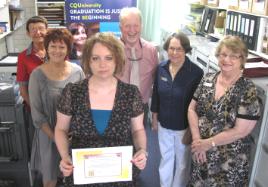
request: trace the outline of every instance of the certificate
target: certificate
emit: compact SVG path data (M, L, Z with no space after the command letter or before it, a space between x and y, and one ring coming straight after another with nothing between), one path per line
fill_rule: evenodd
M131 161L133 154L133 146L119 146L117 147L90 148L76 149L72 149L72 156L74 169L73 172L74 184L82 184L103 183L111 182L128 181L132 181L132 165Z

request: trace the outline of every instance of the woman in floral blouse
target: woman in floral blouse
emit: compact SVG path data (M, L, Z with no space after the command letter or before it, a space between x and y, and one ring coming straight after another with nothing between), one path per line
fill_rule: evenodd
M132 85L126 84L117 79L115 75L121 73L125 60L123 48L119 40L113 35L109 33L98 33L86 41L82 57L82 65L88 78L83 81L73 84L68 84L63 91L62 97L59 101L57 116L57 123L55 132L56 138L56 143L61 156L60 168L66 178L65 186L74 186L72 177L73 167L70 154L70 149L75 148L91 148L104 147L125 146L134 145L134 154L131 161L134 165L133 174L133 181L127 182L123 182L82 185L85 186L105 186L109 187L132 186L136 186L137 171L145 168L147 159L146 144L146 136L143 124L143 105L141 97L137 87ZM68 141L68 135L72 137Z
M252 81L242 76L242 74L248 53L247 47L239 37L233 36L226 36L220 43L216 51L216 56L218 59L218 64L221 71L213 74L207 74L201 81L190 104L188 111L188 118L193 139L191 148L193 156L191 180L189 186L248 186L250 143L250 133L253 129L260 115L260 109L255 86Z

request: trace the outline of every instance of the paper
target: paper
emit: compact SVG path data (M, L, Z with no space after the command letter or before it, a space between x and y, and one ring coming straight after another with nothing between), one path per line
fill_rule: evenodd
M18 59L18 57L16 56L8 56L4 58L5 59L0 60L0 63L3 64L16 64Z
M256 62L250 63L246 63L245 66L246 69L251 68L268 68L268 64L267 64L262 61L263 62Z
M133 153L133 146L120 146L118 147L91 148L77 149L72 149L72 156L74 168L73 175L74 180L74 184L83 184L102 183L124 181L132 181L132 165L131 161Z

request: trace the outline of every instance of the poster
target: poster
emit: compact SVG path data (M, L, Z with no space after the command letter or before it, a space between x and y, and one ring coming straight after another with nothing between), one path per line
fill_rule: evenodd
M124 7L136 7L136 0L65 0L66 22L67 26L72 23L84 23L87 29L88 36L97 32L105 32L109 31L115 33L116 36L120 36L119 21L119 16L120 10Z

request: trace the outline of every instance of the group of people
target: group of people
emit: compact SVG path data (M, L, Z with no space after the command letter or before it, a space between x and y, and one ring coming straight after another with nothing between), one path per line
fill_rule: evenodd
M186 56L192 49L188 37L182 33L172 34L165 42L163 48L167 51L168 59L158 64L157 49L149 42L141 38L142 19L141 12L136 8L122 8L119 18L121 33L121 39L116 38L112 33L98 33L87 38L84 26L80 24L70 25L70 32L66 29L47 29L47 23L44 18L37 16L30 18L26 25L28 35L32 40L30 47L21 53L18 58L17 80L20 86L20 91L23 98L31 115L35 129L32 146L31 159L31 168L41 173L44 187L56 187L58 177L62 174L65 178L64 186L74 186L72 177L73 169L71 154L71 149L122 146L132 145L134 153L131 161L133 165L133 181L85 185L83 186L105 186L109 187L132 186L139 186L137 182L139 171L145 168L148 157L145 127L147 122L149 107L152 113L152 130L157 131L161 157L159 168L160 182L161 187L196 186L244 186L248 184L250 141L250 133L254 127L260 115L260 108L254 84L248 79L243 76L243 70L248 54L247 48L240 38L233 36L227 36L220 43L215 54L219 62L220 71L216 73L203 75L203 71ZM188 127L192 133L192 141L191 145L185 145L182 140ZM72 63L72 56L81 58L79 65ZM81 34L80 44L74 44L77 34ZM77 45L76 50L71 46Z

